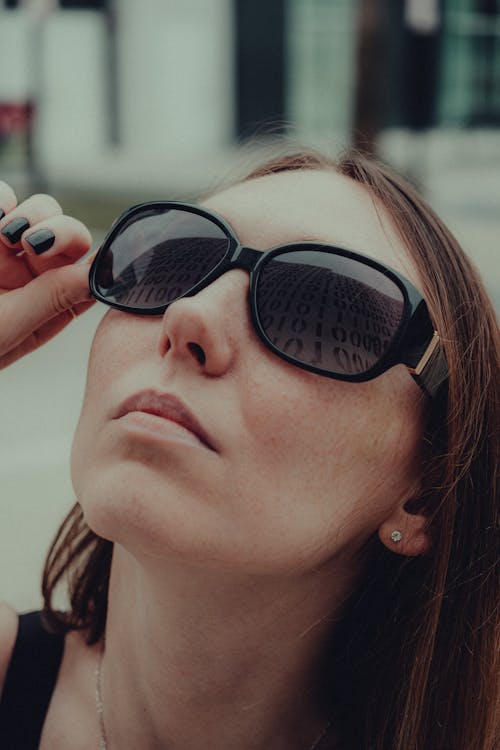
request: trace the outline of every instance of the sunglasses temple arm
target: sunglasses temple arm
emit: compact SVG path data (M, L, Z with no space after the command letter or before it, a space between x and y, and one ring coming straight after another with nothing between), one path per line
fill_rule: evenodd
M414 379L420 387L428 393L431 398L435 397L438 390L441 385L447 378L449 373L446 359L438 333L435 330L433 336L426 349L414 367L408 366L409 371Z

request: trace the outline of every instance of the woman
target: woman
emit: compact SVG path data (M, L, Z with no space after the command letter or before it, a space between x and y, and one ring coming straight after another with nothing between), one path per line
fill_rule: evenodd
M413 189L379 164L350 153L337 163L312 153L278 158L200 205L145 205L129 212L113 227L90 272L92 295L112 306L97 330L89 360L86 394L73 445L72 476L78 502L62 526L48 557L44 574L45 622L57 634L65 634L61 666L58 662L63 635L45 636L54 685L44 685L47 706L34 709L41 726L41 748L491 750L495 745L498 650L494 641L498 578L496 575L495 463L497 456L499 333L483 286L452 236ZM3 365L46 341L92 303L87 284L88 263L75 264L91 244L85 227L62 214L48 196L35 196L19 206L5 185L1 191ZM4 605L0 652L7 720L20 709L14 695L24 657L16 658L17 614ZM51 603L56 584L70 575L71 607L59 613ZM10 733L31 721L25 702ZM34 661L24 656L25 678L33 682Z

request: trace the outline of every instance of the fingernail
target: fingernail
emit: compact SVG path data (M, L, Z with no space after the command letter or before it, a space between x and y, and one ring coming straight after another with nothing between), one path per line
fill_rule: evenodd
M19 217L12 220L6 225L2 231L2 235L4 235L10 243L14 244L19 241L24 231L29 228L30 225L28 220L23 217Z
M0 221L4 218L5 214L5 213L0 207Z
M31 246L36 254L39 255L47 251L54 243L55 239L55 235L50 229L41 229L24 238Z

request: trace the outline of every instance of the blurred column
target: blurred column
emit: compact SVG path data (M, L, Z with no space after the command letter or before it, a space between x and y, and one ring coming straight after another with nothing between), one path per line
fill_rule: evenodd
M232 0L121 0L116 5L118 29L117 51L120 76L119 115L122 145L128 150L153 156L157 154L176 156L204 152L225 145L232 135L233 118L232 59Z
M117 17L117 4L118 0L105 0L104 7L105 5L106 45L107 61L106 70L107 74L106 79L106 95L108 115L108 136L107 140L110 145L115 146L120 143L119 100L119 73L117 55L117 38L118 34Z
M357 65L352 140L354 146L369 153L376 153L377 135L385 124L387 112L388 46L388 8L387 0L360 0L359 6Z
M32 112L29 124L27 156L27 167L30 184L30 192L41 192L45 190L45 177L37 151L34 144L44 95L44 40L45 22L56 7L56 0L22 0L21 6L27 13L28 29L27 60L30 82L30 97L29 106Z
M95 4L82 2L65 5L45 16L43 26L38 26L38 99L40 103L35 142L37 161L50 173L54 170L67 170L69 164L94 162L102 152L107 140L108 110L106 99L106 32L104 15L101 8L95 9ZM59 4L51 0L41 0L47 3L51 1L54 6Z
M237 123L237 131L240 136L263 135L262 126L266 128L266 132L277 133L284 129L285 94L284 90L285 0L236 0L236 24L237 34L236 43Z
M441 21L440 0L406 0L404 4L404 13L403 22L404 26L402 66L403 74L403 84L401 95L403 123L416 132L427 130L435 124L435 115L438 85L439 63L441 36Z

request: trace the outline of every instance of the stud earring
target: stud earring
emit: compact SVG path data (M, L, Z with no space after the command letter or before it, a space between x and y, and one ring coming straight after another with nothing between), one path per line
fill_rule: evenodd
M400 542L402 539L402 535L401 531L397 530L393 530L391 534L391 540L396 543Z

